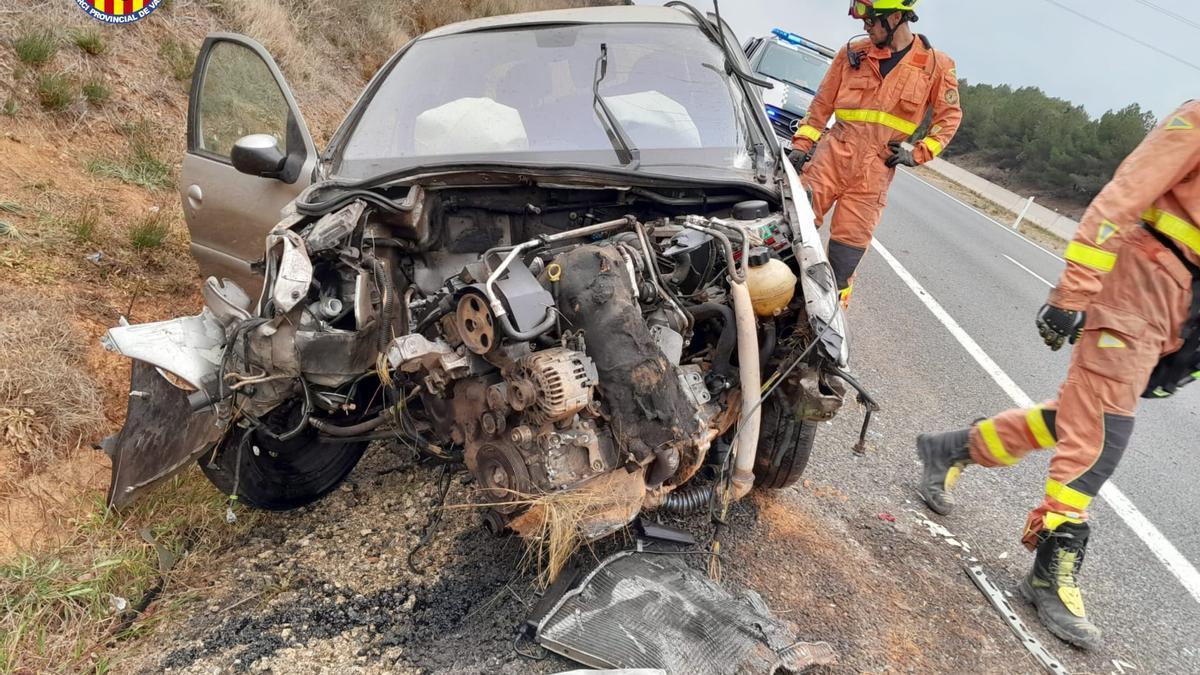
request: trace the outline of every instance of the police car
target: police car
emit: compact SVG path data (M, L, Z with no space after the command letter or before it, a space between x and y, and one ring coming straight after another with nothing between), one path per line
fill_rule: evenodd
M808 108L833 60L835 50L776 27L769 36L751 39L745 46L745 53L757 74L774 82L776 87L761 91L769 119L776 134L783 139L791 139L807 112Z

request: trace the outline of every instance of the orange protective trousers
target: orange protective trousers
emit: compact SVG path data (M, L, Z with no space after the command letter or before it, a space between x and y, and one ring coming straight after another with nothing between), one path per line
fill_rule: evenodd
M1200 101L1187 104L1151 133L1119 167L1113 179L1090 205L1065 255L1068 265L1048 301L1059 308L1086 312L1084 331L1074 347L1069 372L1056 400L1034 408L1011 410L976 424L970 435L971 460L987 468L1012 465L1033 450L1057 447L1051 460L1045 498L1029 515L1022 542L1033 549L1040 531L1055 528L1055 522L1084 520L1089 505L1118 464L1132 434L1135 409L1159 360L1183 346L1182 332L1192 310L1194 277L1183 259L1194 266L1200 263L1200 230L1195 224L1200 213Z
M837 204L832 216L830 258L840 290L848 290L853 272L869 245L884 206L895 169L884 164L891 153L888 142L907 140L930 113L931 120L926 137L912 150L914 161L922 164L936 157L954 136L962 117L954 63L948 56L931 48L923 36L916 36L906 56L884 77L879 63L893 55L890 49L873 46L868 40L858 41L839 51L822 82L805 119L793 138L793 148L806 153L816 144L815 152L800 178L810 194L818 228L822 226L827 213ZM827 122L836 115L836 124L825 133ZM858 54L857 68L848 54Z

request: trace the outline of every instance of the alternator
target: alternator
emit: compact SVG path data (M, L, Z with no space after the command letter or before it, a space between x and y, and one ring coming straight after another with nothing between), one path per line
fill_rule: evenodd
M534 394L532 402L520 401L514 408L528 408L528 414L535 423L555 422L569 418L587 406L591 402L593 389L599 379L594 363L585 353L559 347L536 352L523 357L519 362L510 395L531 389Z

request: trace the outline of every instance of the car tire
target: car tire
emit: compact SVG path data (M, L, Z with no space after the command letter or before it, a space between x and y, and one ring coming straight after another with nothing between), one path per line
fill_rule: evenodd
M784 489L795 484L800 478L805 470L814 444L818 423L798 420L790 407L781 397L776 396L768 399L763 405L762 423L754 467L756 487L774 490Z
M338 443L318 440L316 429L308 428L296 437L286 441L279 441L253 429L245 430L236 427L213 452L207 452L198 459L202 471L214 486L227 495L236 493L239 501L264 510L285 511L311 504L335 489L357 465L368 445L366 441ZM271 418L296 419L296 413L268 416L268 424Z

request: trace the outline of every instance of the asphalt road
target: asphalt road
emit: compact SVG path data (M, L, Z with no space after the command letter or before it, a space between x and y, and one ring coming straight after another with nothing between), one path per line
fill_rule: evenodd
M871 435L872 451L864 458L853 457L846 449L859 421L853 413L840 415L823 438L807 476L839 487L871 508L924 511L913 489L918 467L913 447L917 433L961 427L975 419L1013 407L1013 401L943 325L877 251L870 252L861 267L850 315L853 369L885 406ZM1069 351L1051 352L1039 341L1033 318L1063 266L1063 261L910 175L901 172L891 189L889 204L875 237L1020 388L1036 401L1052 398L1066 373ZM1200 672L1200 604L1107 503L1098 499L1092 509L1093 536L1082 579L1090 616L1105 632L1106 646L1098 652L1084 655L1041 631L1042 641L1074 672ZM1146 402L1140 410L1132 443L1112 480L1193 566L1200 566L1200 530L1196 526L1200 456L1195 452L1200 432L1200 385L1167 401ZM946 519L927 514L966 541L997 583L1013 591L1032 560L1018 542L1027 511L1041 500L1048 455L1034 454L1018 466L1002 470L967 469L958 486L958 510ZM1013 598L1028 623L1037 624L1034 612ZM948 583L962 583L962 570L946 570ZM1014 672L1030 669L1029 662L1014 664ZM996 631L1009 631L997 618Z

